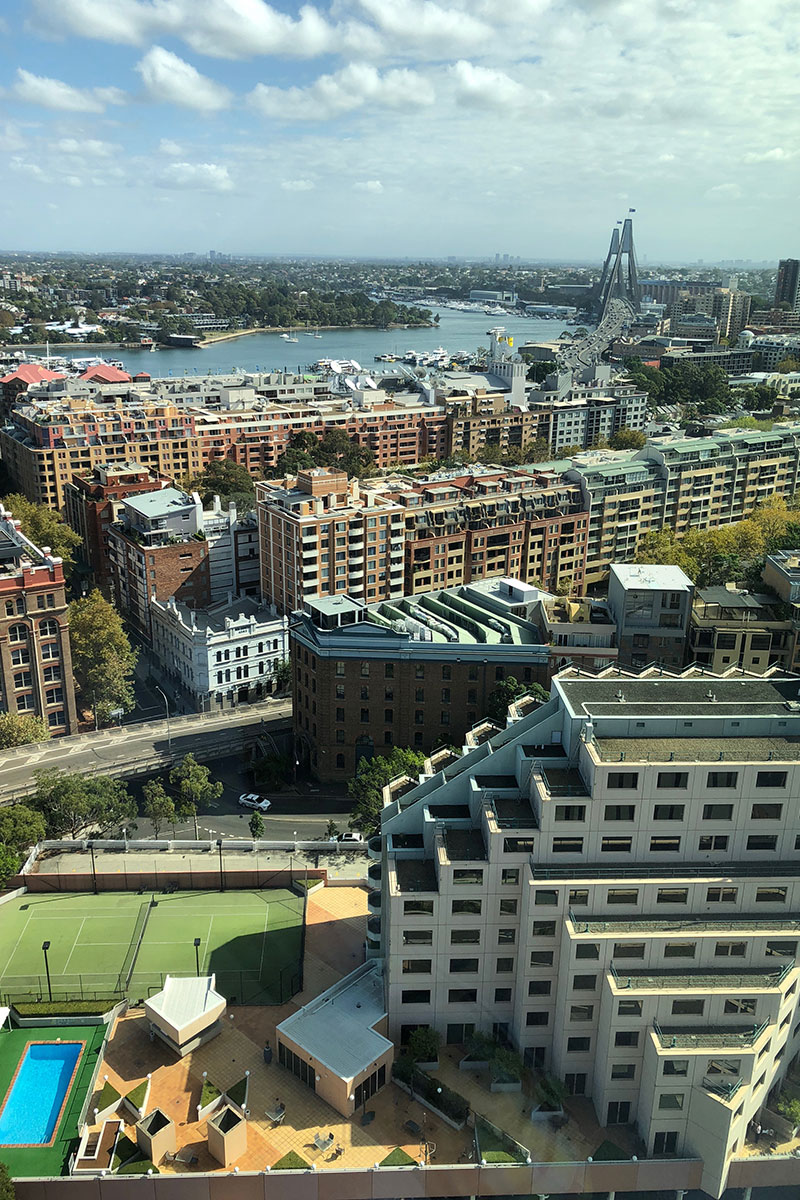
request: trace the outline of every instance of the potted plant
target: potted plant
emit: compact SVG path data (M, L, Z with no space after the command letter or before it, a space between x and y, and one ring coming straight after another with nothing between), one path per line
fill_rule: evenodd
M420 1026L412 1032L409 1038L408 1047L408 1053L411 1059L419 1069L429 1071L438 1069L439 1065L438 1055L440 1040L440 1034L433 1027Z

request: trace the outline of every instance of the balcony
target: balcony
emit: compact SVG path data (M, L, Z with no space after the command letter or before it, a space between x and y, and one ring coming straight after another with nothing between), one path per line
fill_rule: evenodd
M368 908L371 915L380 915L382 904L381 890L377 890L370 893L367 899Z
M751 1047L758 1041L770 1026L770 1022L764 1022L760 1025L705 1026L701 1027L675 1026L662 1026L654 1021L653 1031L662 1049L743 1049Z
M702 1087L726 1102L730 1102L742 1086L744 1082L743 1078L726 1076L722 1074L703 1076Z
M428 892L438 892L438 882L433 861L429 859L409 859L395 860L395 869L398 888L401 893Z
M367 873L367 877L368 887L380 889L382 876L382 865L380 862L370 863Z

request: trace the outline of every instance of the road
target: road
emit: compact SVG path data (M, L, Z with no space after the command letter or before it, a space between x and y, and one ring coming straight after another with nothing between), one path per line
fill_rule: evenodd
M242 751L255 741L260 727L273 732L289 723L291 715L291 702L281 700L243 707L222 714L186 716L172 719L168 726L166 721L126 726L62 738L4 752L0 764L0 802L17 799L31 791L35 785L32 773L39 769L59 768L78 773L100 772L118 777L152 774L167 767L188 752L194 753L198 759L208 761L235 750Z
M558 355L560 365L566 370L576 370L598 361L602 354L619 334L625 324L632 316L632 308L625 300L611 300L599 326L579 342L567 342Z

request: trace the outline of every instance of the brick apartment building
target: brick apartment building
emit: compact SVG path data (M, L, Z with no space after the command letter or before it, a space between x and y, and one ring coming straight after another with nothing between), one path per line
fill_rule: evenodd
M0 506L0 709L5 712L31 715L43 718L53 735L74 733L77 729L77 718L68 627L68 609L61 559L55 558L29 541L11 514Z
M76 475L64 488L66 522L82 537L81 557L84 563L91 571L98 586L105 589L110 586L111 578L108 532L111 525L120 518L123 508L123 501L129 497L152 492L171 484L171 479L153 472L136 462L115 464L101 464L85 475Z

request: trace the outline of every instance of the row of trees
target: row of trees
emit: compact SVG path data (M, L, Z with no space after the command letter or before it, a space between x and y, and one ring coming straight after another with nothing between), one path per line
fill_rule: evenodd
M274 473L276 477L317 466L336 467L352 477L366 477L375 472L373 452L354 441L343 430L333 429L328 431L320 438L308 431L301 431L293 435L286 450L278 459Z

